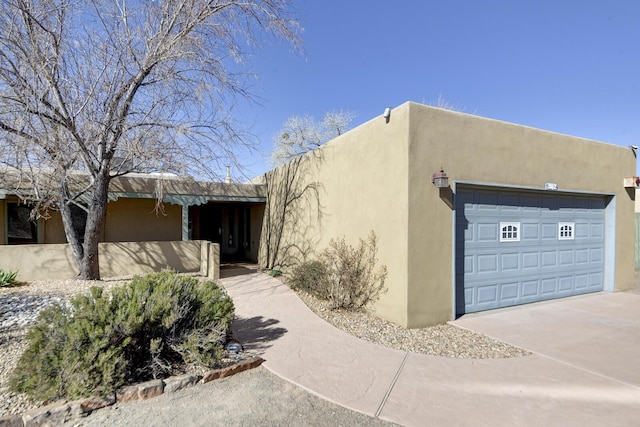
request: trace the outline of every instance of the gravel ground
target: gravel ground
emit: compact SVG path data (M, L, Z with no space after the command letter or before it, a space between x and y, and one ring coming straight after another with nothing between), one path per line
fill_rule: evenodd
M335 326L353 335L371 342L400 350L447 357L468 358L503 358L524 356L530 353L526 351L476 333L447 324L421 329L405 329L363 311L351 312L330 309L328 303L316 299L306 293L299 293L300 298L319 316ZM99 285L107 289L125 283L127 278L114 278L98 282L88 281L45 281L33 282L26 286L11 288L0 288L0 365L3 369L0 373L0 416L24 411L39 405L37 403L28 401L24 395L8 392L7 381L25 347L26 328L34 322L37 312L43 307L60 299L66 299L77 293L87 292L91 286ZM18 324L9 320L16 317L16 309L9 313L7 309L10 300L19 305L17 312L27 312L26 320ZM32 296L39 296L41 304L34 303Z
M519 357L531 354L530 352L480 334L448 324L416 329L406 329L377 317L365 311L358 311L332 310L328 302L317 299L304 292L298 291L299 296L317 315L338 328L352 335L376 344L403 351L444 357L486 359Z

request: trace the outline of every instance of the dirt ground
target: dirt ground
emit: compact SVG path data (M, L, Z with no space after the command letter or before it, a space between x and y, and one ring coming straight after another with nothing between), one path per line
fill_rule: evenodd
M278 377L262 366L230 377L159 396L145 401L119 404L99 410L85 418L74 420L64 425L83 426L171 426L178 425L182 427L223 425L228 426L379 426L393 426L397 425L352 411L324 400Z

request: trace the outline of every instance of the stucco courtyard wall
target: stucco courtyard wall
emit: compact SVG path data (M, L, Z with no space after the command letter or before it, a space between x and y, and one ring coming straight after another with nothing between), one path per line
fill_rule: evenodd
M100 273L102 277L111 277L150 273L169 268L179 272L200 272L217 279L219 267L219 245L204 241L164 241L162 242L112 242L99 244ZM68 244L38 244L34 245L0 245L0 269L18 272L18 280L24 281L39 280L62 280L75 278L78 271L71 251Z
M451 182L458 181L520 187L544 188L546 182L556 183L561 191L591 192L615 194L615 289L622 291L632 287L634 278L634 195L623 188L623 177L635 175L635 158L629 148L584 139L412 103L401 106L409 110L410 135L409 140L409 209L408 314L410 327L447 321L452 317L453 267L453 212L446 200L430 182L432 173L444 168Z

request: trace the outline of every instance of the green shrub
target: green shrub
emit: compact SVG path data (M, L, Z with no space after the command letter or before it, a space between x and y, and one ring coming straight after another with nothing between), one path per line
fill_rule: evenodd
M233 301L214 282L201 282L196 279L169 272L163 272L135 278L128 284L105 293L101 288L93 287L90 295L77 295L69 304L55 305L42 311L37 323L27 334L29 345L19 362L10 381L10 387L13 391L25 393L36 400L69 399L95 395L103 396L123 385L165 376L194 367L213 367L223 354L223 345L234 314Z
M313 260L304 262L298 265L292 270L292 274L288 281L289 285L294 289L300 289L308 292L321 299L328 299L329 297L327 278L327 269L324 264L324 263L318 260Z
M281 270L273 269L274 270L270 270L268 274L273 277L278 277L283 275L281 274L283 274Z
M19 285L16 279L18 273L17 271L15 272L7 271L0 269L0 287L10 287Z
M384 284L387 274L386 266L382 265L376 271L377 255L377 237L372 230L366 240L360 239L356 248L347 244L343 238L338 240L331 239L328 248L324 250L320 257L327 270L327 275L329 298L334 308L351 309L359 309L376 300L385 289Z

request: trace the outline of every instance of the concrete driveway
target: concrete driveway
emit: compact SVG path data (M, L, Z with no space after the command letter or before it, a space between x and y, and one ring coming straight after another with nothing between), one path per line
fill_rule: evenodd
M635 387L640 387L640 369L636 366L640 358L640 295L628 293L612 293L602 292L600 293L511 308L497 311L465 316L451 323L529 350L539 355L578 369Z

